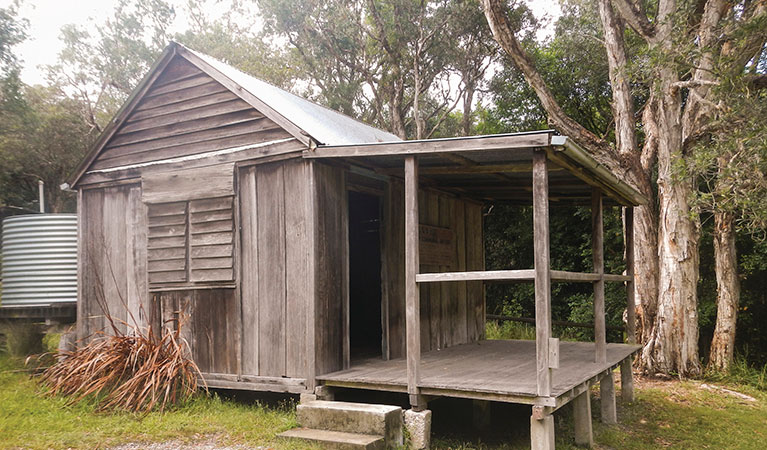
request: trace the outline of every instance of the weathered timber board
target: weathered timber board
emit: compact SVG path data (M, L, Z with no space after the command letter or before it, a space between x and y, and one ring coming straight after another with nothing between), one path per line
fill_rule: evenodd
M114 170L98 171L90 171L83 176L79 184L85 185L112 184L116 182L127 182L132 179L138 178L148 173L165 172L173 170L208 166L232 162L245 161L249 164L262 164L268 162L274 162L283 160L300 158L302 147L296 140L291 138L286 140L269 141L234 149L228 148L221 151L209 152L202 155L196 155L190 159L182 158L159 161L137 166L128 166Z
M286 319L285 236L284 223L285 217L283 165L279 164L260 165L256 176L258 208L256 212L258 223L258 237L259 257L258 261L259 281L259 328L260 332L259 345L259 375L274 376L284 376L286 372Z
M536 375L535 341L520 341L494 340L458 345L442 350L422 353L420 369L421 387L468 393L489 393L512 396L524 396L533 398L537 396ZM614 366L638 350L638 346L623 344L608 344L608 355L606 364L594 363L594 344L581 342L561 342L560 368L553 372L553 396L560 396L610 367ZM373 359L356 362L350 369L318 376L319 380L327 384L342 383L347 386L361 385L376 386L380 389L400 391L407 384L405 359L386 360Z
M145 95L106 144L101 153L91 165L89 170L99 170L145 163L174 157L185 156L285 138L292 136L217 81L192 66L181 58L174 58L164 70L163 74L149 87Z
M202 74L202 71L179 56L175 56L168 65L168 66L157 79L153 86L153 87L164 86L188 78Z
M420 287L421 336L422 350L427 351L480 339L484 332L484 288L481 282L462 282L458 283L422 283ZM419 194L420 229L449 230L452 239L450 261L426 260L421 256L420 273L443 272L453 270L484 270L484 259L482 229L482 206L476 203L434 192L421 190ZM404 194L400 180L392 179L384 197L382 240L382 296L388 321L388 358L399 358L405 355L404 274L403 268L404 240ZM422 240L421 251L425 247Z
M80 299L82 315L78 319L81 339L99 331L110 331L106 314L110 315L119 329L125 332L126 326L142 325L149 313L146 288L146 209L141 200L140 187L134 184L83 191L80 208L82 213L82 240L80 257L83 262L79 280L82 286L82 294Z
M241 279L242 343L242 373L258 375L259 371L259 315L260 309L259 305L258 236L258 222L256 213L258 209L256 175L257 167L253 166L239 170L239 191L241 235Z
M348 238L347 233L347 200L343 169L323 164L313 163L315 178L315 209L317 217L317 224L315 232L316 259L315 276L315 327L316 373L325 373L343 368L345 361L345 353L348 331L346 324L344 303L348 301L348 282L346 275Z
M187 341L190 347L193 359L202 372L210 372L236 374L236 343L232 340L237 322L234 289L209 289L165 292L155 295L156 301L160 301L163 321L170 321L175 330L180 326L181 334Z
M307 216L306 204L309 193L307 170L309 162L298 160L283 163L284 183L285 222L284 227L286 279L286 317L286 377L306 377L308 362L307 336L308 306L313 300L313 293L310 289L309 265L308 261L313 255L308 239L308 231L312 218Z

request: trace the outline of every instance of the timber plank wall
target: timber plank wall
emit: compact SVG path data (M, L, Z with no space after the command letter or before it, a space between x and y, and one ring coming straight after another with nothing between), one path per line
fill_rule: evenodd
M485 297L482 282L435 283L421 284L420 289L421 343L422 351L435 350L458 344L475 342L484 338ZM450 229L455 239L454 256L446 261L446 265L420 264L420 273L436 272L484 270L482 204L433 191L420 189L419 194L419 224ZM404 185L398 180L393 180L388 185L385 198L383 219L384 227L382 231L383 247L384 285L383 296L388 306L388 358L393 359L405 356L404 239Z
M80 184L94 183L135 177L157 169L150 165L139 169L113 170L120 167L140 165L163 159L183 157L259 143L291 138L291 135L221 84L182 58L176 55L151 86L126 119L124 123L112 136L89 169L92 173L86 174ZM186 163L184 167L216 163L212 160L207 162ZM292 145L298 151L302 146L295 141ZM253 156L254 152L243 155L242 159Z
M140 183L99 189L82 191L80 201L80 255L78 317L78 338L85 338L95 332L108 329L107 313L113 318L116 326L122 331L126 330L125 324L144 326L151 310L148 296L146 262L146 206L142 203Z
M154 81L80 181L80 269L78 313L78 335L81 339L100 331L110 332L104 313L110 314L123 332L126 323L146 326L151 318L155 327L178 318L195 360L204 373L295 379L305 379L309 388L315 375L341 370L349 363L348 284L348 219L347 178L352 176L347 168L299 158L303 145L244 101L177 55ZM384 316L384 358L396 359L405 355L404 236L404 196L402 181L393 177L379 186L382 199L382 296ZM481 282L428 284L421 287L422 349L431 350L482 339L484 331L484 291ZM443 265L422 265L421 271L483 270L482 211L479 204L436 192L421 190L421 224L450 230L454 238L453 257ZM184 203L185 213L172 216L180 221L167 225L165 214L150 223L149 210L168 208L169 202ZM206 211L204 216L216 223L200 222L194 205L228 201L226 210ZM215 157L204 153L269 142L268 150L257 148ZM148 248L148 241L167 240L170 232L179 243L171 249ZM203 232L226 238L226 242L196 242ZM272 155L288 158L274 163L260 158ZM191 156L196 158L171 163L158 161ZM169 269L175 270L172 281L166 278Z
M306 206L311 195L307 181L310 165L300 159L254 166L241 169L239 175L240 187L239 191L242 229L241 274L243 336L242 334L242 372L247 375L302 378L306 376L312 352L308 350L310 307L314 299L311 276L312 246L308 232L313 220Z

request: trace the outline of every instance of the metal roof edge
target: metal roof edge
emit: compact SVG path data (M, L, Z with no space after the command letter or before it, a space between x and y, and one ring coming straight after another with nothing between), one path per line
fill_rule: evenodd
M583 148L567 136L552 136L551 141L551 145L555 147L561 147L564 153L578 163L594 173L597 177L601 178L614 188L621 195L635 206L644 205L648 203L648 199L635 188L621 179L600 163Z
M331 145L318 145L316 149L341 148L345 147L368 146L391 145L405 145L424 142L443 142L448 141L475 140L491 138L497 138L528 135L541 134L552 134L557 132L551 128L546 130L540 130L498 134L463 136L436 138L420 139L374 142Z
M215 58L199 53L180 44L175 44L178 48L177 53L182 57L228 89L254 108L281 127L295 138L310 147L312 141L317 140L305 130L264 101L256 94L252 92L213 65L201 55L215 60ZM220 61L216 60L220 63L228 66L235 70L239 70ZM248 94L243 96L243 92Z

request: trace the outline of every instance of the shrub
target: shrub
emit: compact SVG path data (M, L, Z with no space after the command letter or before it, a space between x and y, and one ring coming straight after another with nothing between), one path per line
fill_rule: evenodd
M199 369L189 356L188 345L180 336L181 323L174 331L163 327L160 336L156 334L150 325L144 332L138 327L131 327L129 332L122 333L108 315L113 334L98 333L90 338L87 344L73 351L54 351L57 362L43 371L40 377L41 382L49 388L48 394L70 396L74 403L90 398L97 399L100 410L126 410L132 412L147 412L156 408L162 411L168 406L187 399L196 392Z

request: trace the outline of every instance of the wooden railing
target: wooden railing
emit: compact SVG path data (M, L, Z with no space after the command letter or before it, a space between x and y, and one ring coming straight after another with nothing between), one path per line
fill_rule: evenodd
M535 320L534 318L516 317L502 315L486 314L486 320L503 321L509 321L534 324ZM551 320L551 324L555 326L571 327L576 328L583 328L594 329L594 323L587 323L555 320ZM616 331L625 332L626 326L606 325L606 330L611 331Z

